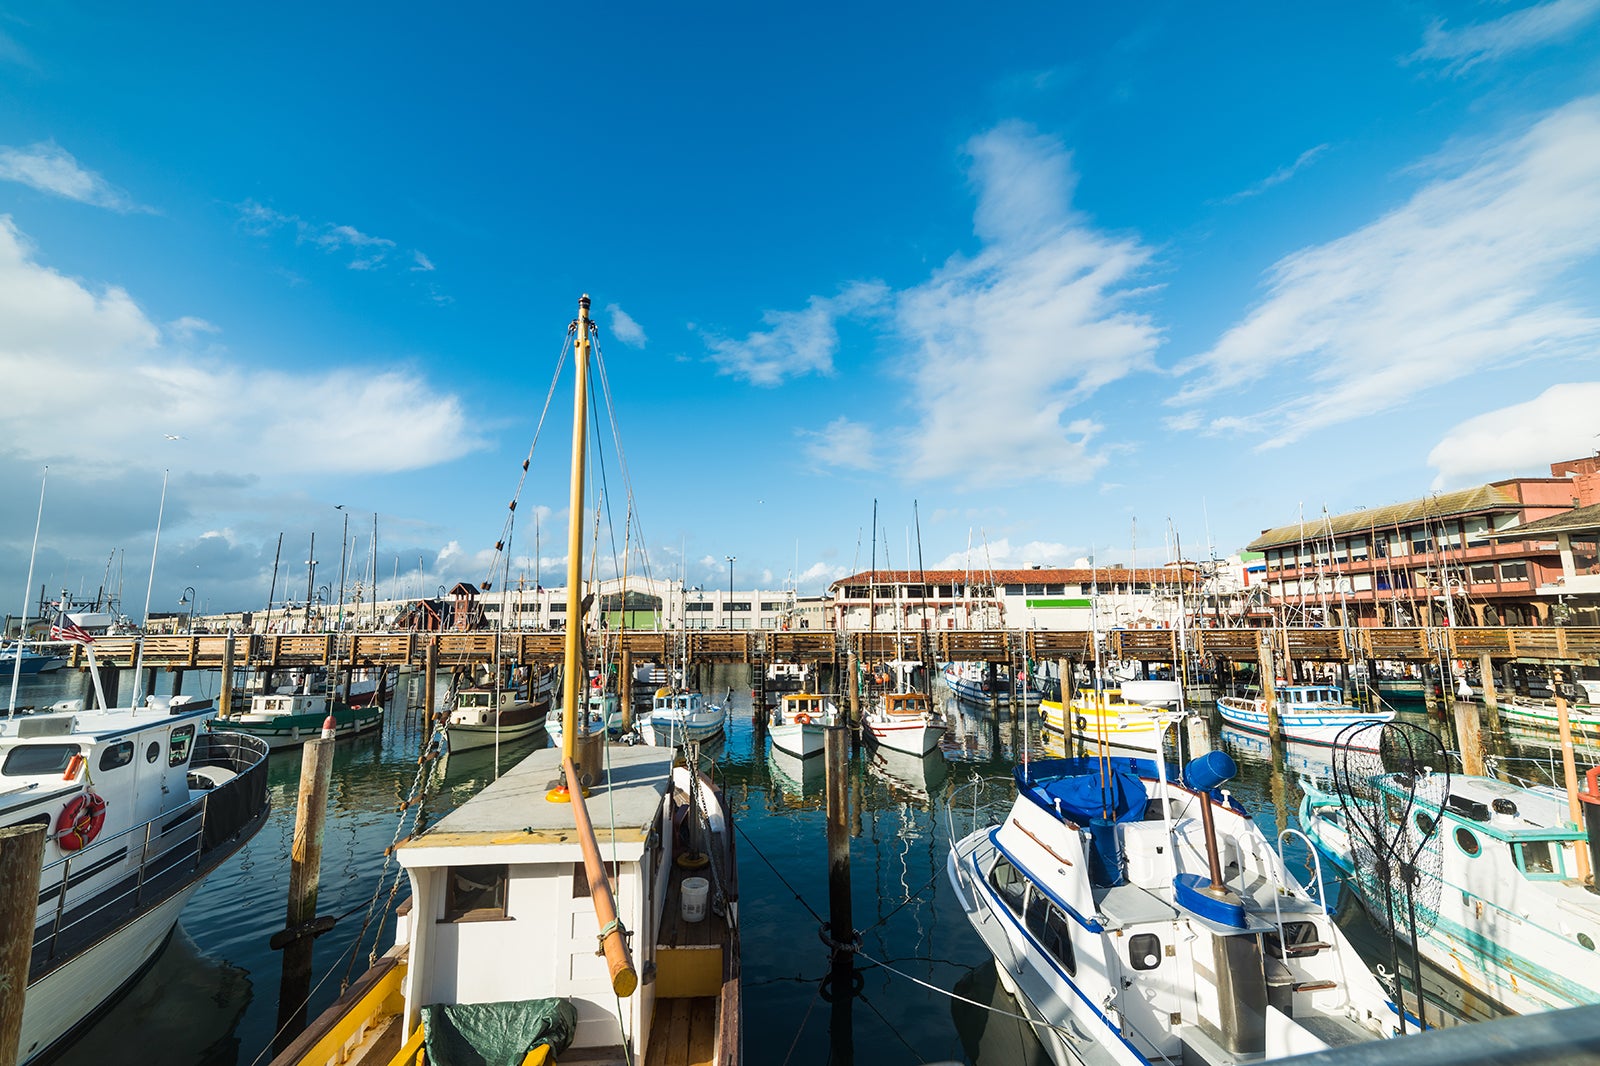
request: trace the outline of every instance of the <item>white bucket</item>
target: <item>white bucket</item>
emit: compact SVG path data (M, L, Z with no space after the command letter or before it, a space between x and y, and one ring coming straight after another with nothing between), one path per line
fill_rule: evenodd
M709 887L708 879L701 877L688 877L681 882L681 903L680 912L682 920L687 923L702 921L706 916Z

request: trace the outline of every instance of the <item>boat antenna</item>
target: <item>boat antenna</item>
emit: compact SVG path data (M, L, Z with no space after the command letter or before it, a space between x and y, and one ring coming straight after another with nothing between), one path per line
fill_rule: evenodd
M152 559L147 587L147 592L140 635L137 640L137 649L134 667L134 680L135 686L133 706L136 711L143 697L143 678L142 663L145 637L149 624L150 605L153 592L153 585L161 528L164 515L164 504L170 470L164 470L162 488L158 510L158 517L152 551Z
M277 543L267 606L266 618L264 624L264 633L271 634L271 618L275 594L275 590L281 556L281 548L284 534L280 531Z
M38 541L42 524L42 516L48 472L46 465L41 480L41 489L34 536L25 588L21 621L15 647L15 657L8 712L8 720L15 715L16 703L21 672L21 664L24 643L27 635L31 590Z
M875 632L876 609L875 601L877 584L877 569L876 565L878 524L877 526L878 502L874 497L872 523L873 531L871 539L871 575L869 587L869 633Z

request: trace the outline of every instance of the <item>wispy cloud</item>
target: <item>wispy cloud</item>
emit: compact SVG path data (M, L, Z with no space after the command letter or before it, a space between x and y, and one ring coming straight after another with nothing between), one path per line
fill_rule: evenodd
M887 287L877 282L854 282L832 297L812 296L802 311L766 311L762 320L769 328L738 341L707 334L706 341L712 359L722 373L740 377L752 384L769 387L780 385L786 380L814 373L831 376L839 343L837 324L838 319L879 307L888 295Z
M1034 540L1013 547L1009 538L1003 538L974 544L971 549L955 552L936 562L928 563L930 569L971 569L976 572L991 568L1011 568L1035 565L1046 566L1072 566L1085 549L1056 542Z
M1423 44L1412 54L1411 59L1444 61L1448 72L1461 73L1480 63L1499 60L1513 54L1547 44L1565 41L1600 12L1600 0L1549 0L1512 12L1487 22L1471 24L1458 29L1446 29L1442 20L1434 21L1425 32Z
M221 454L251 455L254 475L388 472L429 467L482 446L458 396L439 392L412 371L336 365L298 373L201 359L164 345L164 335L127 291L111 285L98 290L43 265L9 216L0 216L0 379L7 382L7 402L0 406L0 433L29 456L91 470L101 469L108 458L210 471ZM73 432L40 435L30 430L58 413L61 395L74 397ZM216 328L203 319L187 315L166 326L165 337L177 340ZM164 427L181 427L182 447L161 439ZM234 417L240 408L257 412L250 420ZM325 411L343 410L341 418L327 419ZM394 425L406 425L404 435L391 432Z
M166 324L166 332L170 338L182 342L192 341L197 334L218 334L222 331L218 326L202 318L194 316L184 316Z
M610 332L622 343L634 348L644 348L647 342L646 333L633 318L617 304L613 303L606 306L610 319Z
M978 198L974 228L983 245L974 257L953 256L924 283L898 295L894 327L909 350L901 368L913 384L908 394L917 416L906 433L908 473L921 478L952 478L971 486L1039 478L1065 483L1089 479L1104 460L1089 447L1100 427L1089 417L1071 412L1104 385L1150 366L1161 333L1150 317L1129 307L1142 291L1134 284L1151 261L1151 251L1135 238L1100 232L1070 204L1075 181L1070 155L1060 143L1013 122L975 138L966 145Z
M369 234L352 225L308 221L295 214L285 213L251 199L236 205L241 228L253 236L267 238L282 230L293 233L297 244L313 246L327 253L349 256L346 266L351 270L370 271L395 265L397 244L394 240ZM407 270L414 272L434 272L435 266L423 251L412 249ZM442 303L435 293L434 300Z
M1464 170L1436 177L1395 210L1345 237L1289 255L1268 271L1265 298L1212 347L1179 367L1194 380L1169 402L1192 406L1225 397L1228 416L1208 420L1217 431L1247 424L1271 445L1287 444L1316 430L1398 406L1422 391L1489 367L1591 351L1600 326L1593 307L1563 299L1559 283L1572 268L1593 259L1600 246L1600 107L1593 98L1573 102L1521 132L1483 149Z
M1428 462L1437 472L1434 489L1457 488L1471 478L1485 478L1537 471L1555 461L1594 454L1600 446L1600 381L1563 383L1551 386L1534 399L1477 415L1452 427L1428 454Z
M126 193L96 173L82 166L70 153L52 142L42 142L23 148L0 146L0 179L20 183L49 194L123 213L151 210L139 205Z
M1304 151L1291 163L1280 168L1258 182L1223 199L1221 203L1232 204L1258 195L1289 180L1312 162L1329 148L1329 144L1320 144Z
M873 430L868 426L841 416L819 431L803 430L799 432L806 457L818 467L867 471L876 469L879 464Z

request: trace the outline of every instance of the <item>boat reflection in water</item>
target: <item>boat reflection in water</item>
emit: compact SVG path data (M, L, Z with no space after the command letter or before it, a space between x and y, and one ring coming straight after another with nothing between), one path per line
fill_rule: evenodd
M942 751L936 750L921 757L881 747L866 753L873 775L880 777L888 787L891 795L898 801L925 804L941 793L949 776L949 765Z
M178 1063L233 1063L239 1060L240 1040L235 1031L254 994L247 971L222 959L202 954L190 935L180 925L141 982L73 1045L72 1058L85 1062L127 1062L131 1033L144 1048L160 1048L167 1061Z
M825 800L825 759L804 759L774 747L768 750L766 763L772 788L772 796L776 806L795 808L820 808Z
M1285 740L1282 745L1284 758L1283 767L1286 772L1320 781L1330 780L1333 772L1332 760L1334 749L1314 744ZM1236 758L1250 762L1270 764L1274 761L1271 742L1267 737L1226 725L1219 732L1219 745Z
M1034 1033L1032 1024L1018 1016L1018 1003L1000 986L994 960L990 959L962 976L955 982L954 991L962 999L951 999L951 1015L963 1050L971 1061L979 1063L1003 1063L1009 1066L1050 1066L1050 1058Z

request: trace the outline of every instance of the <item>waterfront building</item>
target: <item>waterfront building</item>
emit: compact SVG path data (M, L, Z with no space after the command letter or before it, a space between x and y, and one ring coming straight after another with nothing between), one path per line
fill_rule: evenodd
M1552 464L1550 477L1513 478L1385 506L1311 518L1263 531L1246 550L1264 553L1267 603L1280 621L1298 625L1540 625L1563 619L1570 611L1561 597L1588 590L1591 606L1600 590L1595 550L1598 521L1581 515L1600 503L1600 466L1591 459Z

